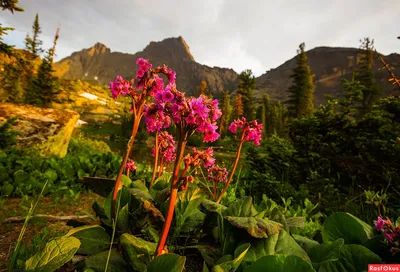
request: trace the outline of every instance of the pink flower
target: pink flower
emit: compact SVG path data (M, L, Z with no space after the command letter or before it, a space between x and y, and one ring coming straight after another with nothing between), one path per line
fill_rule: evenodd
M226 168L222 168L216 165L212 166L213 167L208 168L208 181L213 182L220 182L224 183L226 182L228 173Z
M116 99L117 99L119 95L128 95L132 88L131 83L127 80L123 79L121 76L117 76L115 80L112 83L111 81L109 85L113 98Z
M184 164L185 162L185 167L187 167L191 166L196 167L200 165L201 161L203 161L203 166L206 168L213 166L215 162L215 158L212 158L213 154L213 150L211 147L203 151L200 151L195 148L191 149L193 150L192 155L188 154L183 158Z
M162 132L158 134L159 150L161 157L161 158L165 160L165 162L171 162L176 159L176 155L175 150L176 150L175 146L175 142L172 135L165 131ZM155 156L155 148L153 148L152 151L152 156Z
M242 132L242 137L243 141L253 141L253 144L257 146L260 145L261 138L262 132L262 124L258 124L257 120L254 120L250 122L247 122L245 116L240 119L234 120L230 125L228 128L232 133L236 133L239 130L243 131Z
M138 168L137 167L134 162L133 160L128 160L128 162L126 164L126 168L130 170L130 171L134 171Z
M385 222L386 221L381 218L383 217L378 216L378 220L376 221L375 225L378 231L381 231L383 229Z

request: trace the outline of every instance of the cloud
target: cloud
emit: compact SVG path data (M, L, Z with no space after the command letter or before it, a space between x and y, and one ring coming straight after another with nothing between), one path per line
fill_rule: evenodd
M376 47L381 52L387 54L398 51L400 43L396 37L400 35L396 27L400 22L398 11L400 7L400 0L352 0L323 1L317 0L251 0L246 2L235 0L205 0L201 1L175 0L164 1L126 0L105 1L101 0L39 0L21 0L20 4L27 12L13 14L2 12L2 23L17 28L4 40L21 47L26 34L30 29L36 12L38 12L43 33L42 38L47 47L51 47L51 41L57 27L61 27L59 44L57 50L59 58L67 56L73 52L92 46L95 42L102 42L115 51L134 53L143 49L151 41L159 41L169 37L183 36L189 45L193 55L198 62L212 66L229 67L238 72L251 68L255 74L259 75L271 68L275 68L295 55L299 44L305 41L307 50L319 46L359 47L359 39L368 36L374 38Z

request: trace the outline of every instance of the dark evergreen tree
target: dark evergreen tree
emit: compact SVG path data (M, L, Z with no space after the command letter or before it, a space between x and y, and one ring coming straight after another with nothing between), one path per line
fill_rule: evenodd
M287 100L289 113L291 117L297 118L311 115L314 109L314 105L313 105L315 86L313 80L314 75L313 75L309 66L308 65L308 59L304 49L305 49L305 45L303 42L299 47L298 54L296 59L297 63L297 67L293 71L291 78L293 79L293 84L288 91L290 94L288 102Z
M0 0L0 6L2 9L3 10L8 10L13 13L14 13L14 11L22 12L25 10L17 5L19 1L20 0Z
M5 55L11 56L13 53L13 46L8 45L3 42L3 36L8 34L8 31L11 31L15 29L11 27L3 27L1 23L0 24L0 53L7 54ZM17 6L19 0L0 0L0 6L3 11L8 9L12 14L15 11L21 12L25 10L24 9L20 7Z
M364 111L364 113L369 110L372 105L376 100L379 96L382 90L377 86L375 78L375 74L372 69L374 62L374 39L365 38L362 40L360 40L361 44L360 49L361 56L358 70L356 75L355 80L359 81L364 87L362 91L363 93L362 104Z
M244 71L239 75L238 92L242 97L243 109L244 113L243 115L249 120L253 120L255 117L255 108L253 104L253 98L252 98L254 90L256 86L256 83L255 78L251 70L250 71L249 69Z
M271 105L270 98L268 94L265 94L263 98L263 117L262 121L263 125L264 133L265 136L269 136L272 134L273 130L273 125L271 122Z
M230 95L227 90L221 93L223 93L223 97L222 98L219 106L220 106L222 113L220 120L219 132L221 135L226 132L226 128L229 124L231 117L232 112L231 99Z
M32 38L31 38L28 33L25 39L25 44L26 48L33 56L34 57L38 57L43 51L44 50L40 47L42 46L42 42L39 38L39 34L41 34L41 29L39 23L39 18L38 14L36 14L34 22L32 26Z
M53 47L49 49L46 55L43 59L38 69L36 76L32 78L30 87L26 95L26 102L32 104L39 106L47 106L51 102L58 91L58 87L59 83L57 77L53 75L53 59L54 57L56 44L59 36L59 30L58 28L53 43Z

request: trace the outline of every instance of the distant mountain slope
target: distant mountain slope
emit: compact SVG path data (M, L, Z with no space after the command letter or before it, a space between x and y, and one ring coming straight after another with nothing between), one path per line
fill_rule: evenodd
M98 43L92 47L75 53L55 64L58 76L91 80L96 80L102 84L107 84L114 79L118 75L128 78L132 78L136 71L136 59L140 57L149 59L153 66L166 64L178 73L177 80L177 85L180 90L191 94L195 94L195 87L199 85L202 80L207 81L210 91L214 93L225 90L234 90L237 85L238 76L236 72L231 69L221 68L215 67L213 68L197 63L190 52L188 46L182 37L176 38L169 38L159 42L152 42L142 51L135 54L126 54L118 52L113 52L103 44Z
M318 105L326 101L325 95L331 95L337 97L343 95L343 89L341 83L341 78L345 78L350 79L352 74L357 68L359 63L360 57L359 49L353 48L344 48L318 47L306 52L308 57L308 62L312 71L315 75L314 80L316 86L315 99L315 104ZM269 71L261 76L257 78L257 90L255 94L259 99L263 94L268 93L272 99L286 100L288 96L287 90L291 85L290 77L294 68L297 66L295 57L278 67ZM383 66L377 58L374 68L376 75L376 81L382 86L385 96L393 90L393 86L387 82L389 77L387 70L378 70ZM392 54L383 58L391 65L394 72L400 75L400 54Z
M232 92L237 90L238 74L231 69L215 67L211 67L197 63L191 53L188 46L182 37L166 39L160 42L152 42L142 51L135 54L128 54L117 52L113 52L103 44L97 43L93 47L77 52L55 64L57 75L69 78L75 78L96 81L101 84L107 84L119 74L126 78L132 78L136 71L136 59L140 57L147 58L155 65L166 64L178 73L177 80L178 89L191 95L195 94L195 89L203 79L207 82L210 90L214 94L224 90ZM359 49L351 48L318 47L307 51L310 67L315 76L316 91L315 96L315 104L318 105L326 101L325 95L341 96L343 92L341 81L341 77L351 78L351 74L357 69L360 57ZM292 59L256 78L257 86L255 93L255 99L260 100L264 94L268 93L272 99L286 100L288 96L287 90L291 84L290 76L296 64L295 55ZM382 66L379 60L376 60L374 69L376 73L376 80L382 87L386 96L394 87L387 82L388 74L386 70L377 70ZM400 76L400 54L392 54L384 58L390 64L394 72Z

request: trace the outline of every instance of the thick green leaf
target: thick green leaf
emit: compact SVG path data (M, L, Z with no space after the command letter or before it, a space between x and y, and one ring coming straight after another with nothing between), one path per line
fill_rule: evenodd
M132 186L132 181L128 176L124 175L122 175L121 179L122 183L125 187L130 188L131 184Z
M146 271L147 267L151 260L153 255L155 252L157 244L155 243L149 242L142 239L134 236L130 234L125 233L121 235L120 240L121 245L129 260L129 262L134 269L141 272Z
M181 232L186 233L194 230L202 224L206 215L199 211L198 208L205 198L206 196L200 188L192 186L190 186L187 190L179 192L175 206L175 212L174 221L175 223L174 234L177 235Z
M212 272L234 272L240 265L242 261L245 257L250 247L250 245L251 244L247 243L240 246L235 250L234 255L234 259L232 260L228 260L224 262L221 263L220 261L217 263L220 263L212 268Z
M295 240L307 253L314 247L318 246L319 244L318 242L303 236L298 235L294 234L292 235Z
M44 174L44 175L48 180L53 182L57 180L58 176L56 171L52 169L48 169Z
M175 254L164 254L155 258L149 265L147 269L148 272L179 272L183 271L185 265L186 257Z
M368 264L377 264L382 262L379 257L368 249L363 246L354 244L352 245L344 245L341 247L340 254L338 261L332 262L328 262L321 265L319 272L353 272L368 271Z
M203 268L202 272L210 272L208 267L207 266L206 262L203 262Z
M13 174L14 182L16 185L20 185L29 179L29 174L23 170L18 170Z
M253 200L252 197L246 196L241 199L236 201L227 208L222 214L225 216L246 217L251 217L256 216L257 212L253 204Z
M286 222L289 228L290 227L294 227L303 228L305 224L306 220L306 218L304 217L288 217L290 218L286 218Z
M338 260L339 258L341 249L344 243L344 239L339 239L329 244L321 244L310 249L307 253L311 260L313 265L315 269L319 268L322 264L329 262L334 262Z
M266 238L277 233L282 229L282 225L276 222L267 219L263 219L251 217L240 217L226 216L225 219L229 221L233 226L244 229L252 236L256 238Z
M38 252L30 258L25 262L25 271L31 271L52 272L54 271L72 259L74 255L80 247L80 242L78 238L72 237L61 237L61 238L48 242L43 249Z
M104 272L105 270L106 265L108 257L109 251L107 250L94 255L89 256L85 261L85 269L91 269L95 271L96 272ZM126 272L131 271L121 255L116 251L112 249L109 261L108 266L107 272Z
M202 206L208 211L211 212L215 212L220 213L224 212L227 208L226 206L219 204L216 203L216 202L206 199L202 202Z
M328 243L332 242L340 238L344 238L345 244L362 244L373 237L373 230L371 226L352 215L348 213L341 212L337 212L327 218L324 223L322 233L323 242Z
M108 248L110 244L110 237L106 231L100 226L96 225L89 226L83 226L72 229L65 235L66 237L71 236L75 237L79 239L81 243L80 247L77 253L86 255L95 254L100 252Z
M213 266L217 263L218 260L222 257L222 253L220 249L209 245L197 245L193 246L186 247L188 248L194 248L198 249L204 260L208 265Z
M123 232L129 232L129 204L127 204L119 211L117 221L117 229L122 231Z
M141 181L135 181L131 183L131 188L127 190L129 190L129 191L134 197L136 199L140 202L142 198L149 201L152 201L153 199L148 189L145 184Z
M275 255L271 256L266 256L258 260L251 265L245 268L243 272L260 272L264 271L283 272L313 272L315 271L311 265L299 257L297 256Z
M286 231L283 230L278 233L271 236L265 239L255 239L250 241L251 246L248 252L245 257L244 261L248 263L254 262L261 258L265 256L278 254L299 256L299 257L310 263L311 262L307 254Z
M153 185L152 188L152 189L157 190L163 190L169 187L170 185L170 181L172 177L172 173L168 172L164 172L160 177L155 180Z

